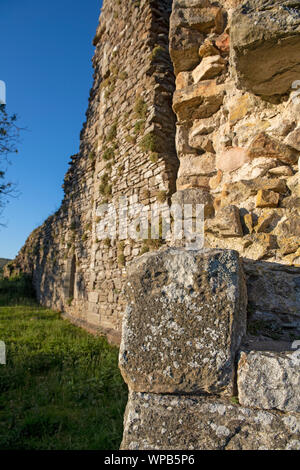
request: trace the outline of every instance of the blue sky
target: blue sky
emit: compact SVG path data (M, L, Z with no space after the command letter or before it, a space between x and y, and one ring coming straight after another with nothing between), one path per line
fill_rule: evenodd
M59 207L63 194L61 187L70 156L79 150L79 134L84 121L88 102L89 91L92 85L92 58L94 49L92 42L96 29L102 1L96 0L0 0L0 80L6 81L7 93L7 110L10 114L17 113L19 126L28 128L22 134L18 156L12 158L12 163L8 169L8 178L18 184L20 195L17 199L11 199L4 211L2 221L7 227L0 227L0 257L13 258L22 246L33 229L39 225L54 211Z

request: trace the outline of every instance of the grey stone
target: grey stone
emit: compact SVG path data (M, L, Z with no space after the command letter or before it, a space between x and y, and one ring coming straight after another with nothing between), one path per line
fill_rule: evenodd
M206 225L206 231L219 234L223 237L243 237L243 231L241 223L239 211L238 207L233 205L229 205L219 210L216 215L214 219L207 220Z
M131 393L125 414L123 443L122 441L121 450L264 450L300 450L300 421L299 414L293 414L285 415L278 412L271 412L259 410L254 410L236 405L215 397L205 398L197 396L170 396L138 393Z
M276 409L284 411L289 411L300 412L300 351L286 352L252 351L247 353L242 351L238 366L238 394L241 405L255 408L266 409Z
M244 267L247 279L248 299L252 309L264 312L269 312L278 315L286 323L299 322L300 312L300 267L286 266L275 263L257 262L249 261L244 263Z
M290 90L293 82L299 79L300 73L300 58L299 54L300 40L300 11L298 2L287 0L249 0L238 7L234 13L231 28L231 45L238 81L240 86L256 94L270 96L283 94Z
M237 252L228 250L211 250L191 251L170 248L144 255L129 266L127 291L128 305L124 318L122 339L120 353L120 366L123 377L131 389L137 391L160 393L190 393L207 392L228 395L232 394L235 355L245 332L247 299L243 273Z

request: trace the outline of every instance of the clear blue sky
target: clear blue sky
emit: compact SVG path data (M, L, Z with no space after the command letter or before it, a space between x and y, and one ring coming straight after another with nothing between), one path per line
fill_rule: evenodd
M93 54L92 40L95 34L102 0L0 0L0 80L6 81L7 91L7 110L10 114L15 113L19 116L19 125L28 129L22 135L18 156L14 157L8 171L9 179L17 183L20 196L16 199L12 199L4 211L2 220L7 226L0 229L0 257L13 258L22 246L33 229L39 225L54 211L59 207L63 194L61 187L70 156L79 150L79 134L85 118L93 71L91 61Z

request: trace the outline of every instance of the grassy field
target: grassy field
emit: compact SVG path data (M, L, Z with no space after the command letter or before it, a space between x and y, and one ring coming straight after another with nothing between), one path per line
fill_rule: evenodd
M7 348L7 365L0 365L0 449L86 450L101 449L118 450L122 436L122 421L127 398L127 389L118 370L118 350L108 344L104 338L95 337L61 319L59 314L36 305L33 299L26 297L28 284L25 278L0 281L0 340L5 341Z

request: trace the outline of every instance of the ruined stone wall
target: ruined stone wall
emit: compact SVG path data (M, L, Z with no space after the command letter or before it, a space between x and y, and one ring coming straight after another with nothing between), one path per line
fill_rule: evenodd
M127 302L119 361L122 373L130 391L124 422L122 449L251 450L300 449L299 354L300 300L300 241L299 168L300 102L296 89L300 68L300 2L260 0L210 2L206 0L174 0L170 29L170 50L176 76L176 89L173 99L173 108L177 116L176 148L180 163L176 191L171 200L178 203L202 203L205 207L205 249L193 251L178 247L143 256L128 268Z
M121 371L130 391L124 422L122 450L300 450L300 350L296 350L298 344L283 345L279 342L271 344L249 342L247 331L247 295L243 265L236 251L220 249L208 249L189 251L183 248L167 248L154 253L144 255L132 263L128 271L128 283L127 290L128 306L125 314L119 360Z
M271 324L279 334L296 326L300 329L300 196L299 187L300 125L300 98L296 88L300 85L300 2L261 0L240 1L174 0L170 26L170 51L176 76L176 89L173 100L173 108L177 116L176 148L180 163L177 182L177 193L172 197L173 202L197 202L205 205L205 247L235 249L243 256L248 280L249 308L255 327Z
M81 133L79 153L71 158L70 167L64 182L65 195L61 208L40 227L31 234L15 261L7 270L7 274L24 270L32 275L39 300L42 304L66 312L70 318L99 327L117 341L121 326L121 319L124 306L122 290L126 274L126 263L143 252L156 247L146 242L132 240L104 239L98 229L101 219L97 208L105 203L113 203L118 207L119 196L129 197L131 203L136 200L150 205L159 200L168 200L174 191L178 164L175 148L175 116L172 111L172 97L174 89L174 76L168 48L169 17L171 12L171 0L112 1L105 0L94 42L96 49L93 60L94 70L94 83L91 91L86 122Z
M72 320L83 326L104 331L110 339L118 343L124 311L123 337L120 353L120 366L130 394L125 420L123 449L299 449L299 356L292 351L292 346L300 337L300 207L299 203L300 99L297 88L300 77L300 2L287 0L219 0L165 0L117 1L105 0L95 39L94 81L78 155L73 156L64 183L65 196L61 208L31 235L15 261L7 269L7 274L25 271L32 275L40 303L64 312ZM157 202L203 204L205 216L205 249L194 252L175 247L157 251L163 240L135 240L129 237L111 239L102 237L100 205L110 203L118 207L120 196L127 196L132 207L137 202L152 206Z

